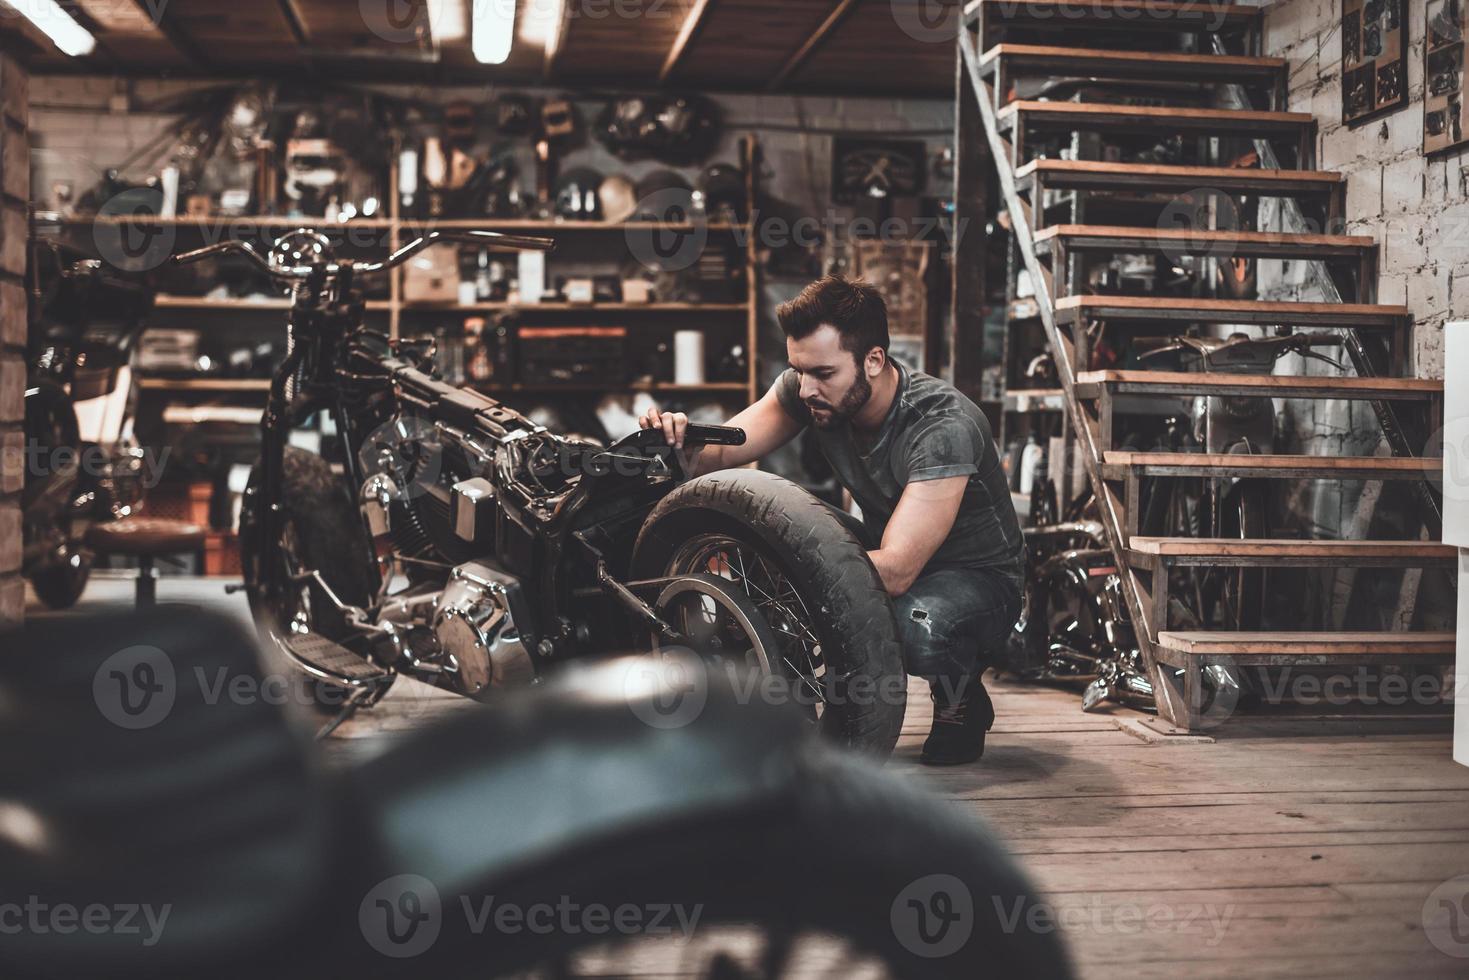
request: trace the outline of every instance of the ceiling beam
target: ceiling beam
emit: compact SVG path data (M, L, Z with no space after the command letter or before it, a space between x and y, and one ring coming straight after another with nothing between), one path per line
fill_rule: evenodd
M555 78L561 53L565 47L566 36L570 28L570 4L565 0L556 0L557 7L552 16L553 25L547 40L545 49L542 76L545 81L550 81Z
M777 91L830 36L856 7L859 0L839 0L823 22L792 56L766 86L768 91Z
M278 0L282 16L298 46L302 48L309 48L311 43L300 8L298 0Z
M135 5L143 14L167 39L178 53L196 68L202 70L208 70L211 66L210 61L196 42L181 26L178 18L170 13L170 0L134 0Z
M694 0L693 6L686 17L661 69L659 76L659 85L666 85L694 39L703 25L706 14L712 5L712 0Z

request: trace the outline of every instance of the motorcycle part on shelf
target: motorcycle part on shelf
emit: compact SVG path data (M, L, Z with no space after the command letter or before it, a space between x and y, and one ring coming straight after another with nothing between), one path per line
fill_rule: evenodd
M611 223L622 223L633 217L637 210L638 196L636 187L632 181L624 175L616 174L607 177L601 184L597 193L602 220Z
M598 383L622 384L626 379L627 328L623 327L520 327L517 336L520 381L529 384Z
M472 143L476 136L477 117L474 104L466 101L456 101L443 106L443 128L445 139L454 144L462 146Z
M534 132L538 125L538 111L533 100L526 96L515 93L507 93L499 96L495 104L496 116L496 127L501 136L514 137L527 136Z
M596 135L600 142L619 157L629 160L651 158L672 166L687 166L703 161L713 150L721 130L713 102L698 96L650 95L623 97L609 101L596 121Z
M719 163L707 168L700 178L695 202L696 208L713 221L744 223L748 216L748 205L745 172L735 165Z
M580 118L575 106L569 99L552 99L542 104L540 130L542 137L564 147L575 142L580 130Z
M603 176L591 168L571 168L562 173L556 183L555 198L555 212L559 217L569 220L594 221L600 219L599 191L603 184Z
M693 188L687 179L675 171L667 169L659 169L649 173L638 181L636 189L638 204L636 216L639 220L672 223L684 223L692 220L695 213L694 194Z

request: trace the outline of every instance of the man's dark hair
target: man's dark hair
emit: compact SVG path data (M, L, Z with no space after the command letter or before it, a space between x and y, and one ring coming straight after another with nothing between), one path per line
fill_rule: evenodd
M810 284L797 297L779 306L777 314L782 330L792 339L802 340L827 323L840 331L843 349L851 352L859 363L872 348L881 348L886 355L890 344L887 310L882 296L874 286L861 279L852 280L836 275L828 275Z

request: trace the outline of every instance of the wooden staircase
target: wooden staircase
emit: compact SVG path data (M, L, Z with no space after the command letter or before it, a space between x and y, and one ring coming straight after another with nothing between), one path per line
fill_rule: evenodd
M1284 110L1287 62L1258 55L1261 9L1207 0L1093 0L1067 5L1045 0L970 0L960 36L958 132L960 216L979 161L995 169L1018 258L1035 289L1034 310L1055 359L1061 397L1043 390L1006 399L1011 411L1060 411L1082 459L1154 684L1161 716L1182 730L1210 727L1204 669L1213 666L1296 668L1441 665L1453 659L1452 633L1188 629L1175 624L1169 584L1179 568L1443 568L1454 564L1453 550L1427 541L1339 541L1268 538L1171 538L1143 534L1141 495L1160 480L1242 478L1272 481L1332 480L1393 481L1423 486L1440 472L1440 461L1413 454L1439 422L1443 383L1409 377L1412 317L1406 307L1376 303L1377 242L1341 233L1346 180L1339 174L1315 171L1316 123L1311 116ZM1354 400L1372 403L1394 455L1369 457L1143 452L1118 447L1119 406L1129 401L1200 396ZM1341 377L1186 373L1175 370L1092 370L1092 331L1101 326L1112 336L1175 335L1195 327L1216 336L1242 326L1322 335L1351 345L1358 376ZM1347 302L1294 302L1220 296L1104 295L1088 291L1087 264L1110 255L1157 254L1222 261L1257 259L1317 263ZM1296 235L1153 220L1159 199L1197 203L1219 199L1289 199L1319 230ZM1195 151L1187 164L1086 159L1092 136L1180 138ZM1220 85L1239 86L1259 109L1219 108L1208 97ZM1151 200L1138 226L1118 222L1116 200ZM1092 92L1140 92L1126 104L1087 99ZM1087 220L1097 202L1114 202L1104 221ZM1287 160L1289 169L1261 169L1260 160ZM1064 140L1068 158L1053 158Z

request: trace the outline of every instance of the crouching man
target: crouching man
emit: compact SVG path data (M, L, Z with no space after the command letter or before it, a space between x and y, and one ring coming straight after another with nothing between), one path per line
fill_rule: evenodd
M691 476L750 463L781 447L809 426L838 478L861 508L873 563L893 600L908 673L928 680L935 707L932 728L921 759L929 765L958 765L979 759L995 712L980 677L1020 612L1024 543L990 426L978 407L951 385L923 373L910 371L888 358L889 336L886 307L878 291L864 282L826 276L778 309L790 365L763 398L728 421L748 433L743 447L702 447L687 464ZM671 444L681 447L688 417L652 409L639 421L644 428L662 428Z

